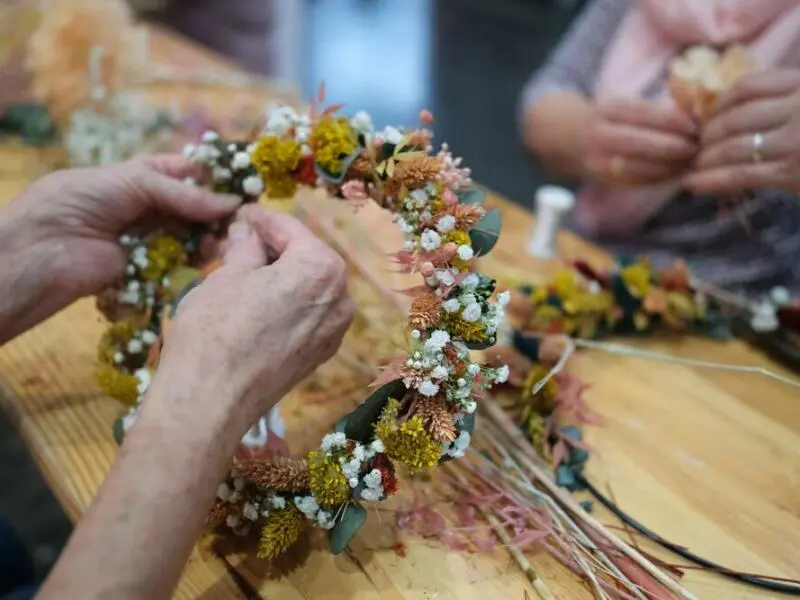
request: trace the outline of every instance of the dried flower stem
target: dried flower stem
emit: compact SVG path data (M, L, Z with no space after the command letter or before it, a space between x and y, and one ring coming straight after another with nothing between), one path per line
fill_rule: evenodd
M680 597L689 600L697 600L695 596L685 588L671 579L638 552L609 531L584 510L572 497L569 493L559 487L553 480L542 460L534 452L521 433L493 400L487 396L480 405L484 413L498 425L509 442L516 447L518 459L523 467L529 471L539 484L543 486L552 497L577 518L581 524L638 565L662 585Z
M541 600L556 600L549 589L520 549L514 545L510 536L503 526L491 512L481 505L476 505L476 509L486 520L492 528L528 579ZM448 469L455 479L465 487L468 488L469 484L463 474L452 467Z

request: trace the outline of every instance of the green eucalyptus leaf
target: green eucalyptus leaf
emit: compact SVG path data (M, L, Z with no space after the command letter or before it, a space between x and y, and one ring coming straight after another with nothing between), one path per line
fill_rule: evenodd
M475 205L481 205L484 201L486 197L486 193L484 189L479 187L471 187L455 192L460 204Z
M349 418L348 420L349 415L345 415L345 416L339 419L336 423L334 427L334 432L339 433L345 433L347 425Z
M483 217L469 233L473 249L476 255L480 256L488 254L493 248L498 240L501 227L501 215L500 211L496 209L492 209Z
M466 342L465 345L471 350L485 350L495 345L496 341L496 337L493 335L488 337L482 341L478 342Z
M512 343L513 348L518 352L532 361L537 362L539 361L540 340L537 338L525 335L522 331L515 329L513 332Z
M356 409L344 417L346 421L345 432L348 439L364 442L371 440L373 436L373 425L378 419L389 398L393 397L399 400L406 393L406 388L402 381L398 379L383 386L377 390Z
M341 518L329 532L330 549L332 554L340 554L365 522L367 517L367 511L359 504L348 504L344 509Z
M360 155L361 149L357 148L354 152L342 159L341 171L337 174L329 171L315 162L315 170L318 176L322 178L325 182L335 184L341 183L344 179L350 166Z
M112 431L114 439L118 446L122 444L125 434L122 418L118 417L113 423Z

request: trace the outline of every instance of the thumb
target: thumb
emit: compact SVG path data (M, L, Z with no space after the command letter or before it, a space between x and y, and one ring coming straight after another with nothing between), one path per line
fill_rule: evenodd
M208 190L190 185L149 168L145 167L135 173L135 182L144 197L145 205L163 214L175 216L195 222L210 222L230 215L241 204L241 198L231 195L216 194Z
M264 266L267 261L266 251L262 241L250 224L245 221L234 221L229 228L226 248L223 258L223 267L244 270L253 270Z

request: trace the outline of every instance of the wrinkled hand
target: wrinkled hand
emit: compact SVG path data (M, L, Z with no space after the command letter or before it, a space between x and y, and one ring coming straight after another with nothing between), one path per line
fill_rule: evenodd
M800 69L768 71L742 78L723 97L713 116L703 129L701 137L701 151L697 159L694 170L686 180L685 185L694 192L708 194L731 194L759 188L778 188L793 192L800 192ZM754 155L754 137L761 133L763 141L759 156Z
M231 440L238 440L251 425L298 382L335 354L354 314L354 305L347 293L345 264L342 258L318 239L299 221L287 215L272 213L259 206L247 206L240 210L237 220L231 224L223 264L181 302L165 342L158 371L151 389L180 382L198 391L181 406L180 395L170 394L171 400L155 410L169 410L207 418L234 419L230 429ZM277 256L269 265L267 258Z
M115 281L123 274L127 258L126 251L117 243L121 233L133 227L149 228L170 217L197 222L208 222L230 215L239 204L238 198L218 195L182 183L184 178L195 175L198 167L176 154L141 158L109 167L65 170L49 174L35 183L21 196L8 206L8 217L15 228L23 230L28 244L34 244L48 258L40 262L48 264L49 273L36 273L39 278L52 277L61 307L82 296L94 294Z
M643 100L616 100L597 103L587 138L585 166L588 176L603 183L622 186L631 186L658 183L682 174L690 165L697 152L696 135L696 125L688 116L669 106Z

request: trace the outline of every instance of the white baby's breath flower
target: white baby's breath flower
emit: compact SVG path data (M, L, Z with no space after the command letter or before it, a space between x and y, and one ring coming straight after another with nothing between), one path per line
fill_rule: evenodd
M358 487L359 483L359 479L357 477L353 477L348 480L348 482L349 486L354 489L354 488Z
M442 303L442 308L448 313L453 313L457 311L461 308L461 304L457 298L450 298Z
M241 170L245 169L250 166L251 162L251 156L246 152L238 151L233 157L231 161L231 168L234 170Z
M230 170L224 167L217 166L212 169L212 176L215 181L220 182L227 181L231 179L232 175Z
M471 414L475 412L477 406L476 402L469 400L471 401L467 401L464 405L464 408L467 414Z
M243 189L245 193L251 196L259 196L263 191L264 187L263 182L260 176L252 175L245 178L242 183Z
M505 383L508 379L510 371L508 365L504 365L497 369L495 375L495 379L494 379L496 383Z
M124 362L125 358L124 354L121 352L117 351L114 355L114 361L116 364L120 364Z
M480 373L481 369L480 365L476 363L471 363L468 368L468 373L473 376L477 376Z
M427 204L428 200L428 195L424 190L420 189L416 189L410 192L410 196L415 203L417 207L422 208Z
M189 159L193 158L196 153L196 145L188 144L183 147L182 153L183 157Z
M382 482L382 475L379 469L374 469L366 474L363 479L365 484L368 488L376 489L381 486Z
M430 336L425 342L425 350L428 352L439 352L450 342L450 336L448 332L441 329L437 329L432 332Z
M415 244L413 240L408 240L404 241L403 249L408 252L412 252L415 248Z
M375 439L370 445L370 447L374 452L379 453L383 453L385 450L385 448L382 440L378 439Z
M366 111L360 110L351 119L350 124L356 131L362 134L370 133L374 131L374 128L371 116Z
M134 376L137 381L137 391L139 395L143 395L147 391L152 380L152 377L148 369L144 368L135 371Z
M502 292L497 295L497 304L501 306L505 306L509 303L511 296L510 292L506 290Z
M259 517L258 511L252 503L248 502L244 504L242 512L243 516L247 519L251 521L256 521Z
M466 306L463 311L461 316L464 321L469 322L476 322L480 319L482 312L480 305L476 301Z
M286 504L286 500L280 496L274 495L270 498L270 502L273 508L278 509L285 508Z
M202 142L209 144L214 142L218 140L219 136L216 132L212 131L206 131L202 136Z
M392 144L397 144L401 142L403 138L402 132L396 128L391 126L387 126L384 130L382 136L385 141Z
M439 391L439 386L435 384L429 379L424 379L420 384L418 390L422 395L429 397L433 397L437 395Z
M438 365L432 370L431 376L436 379L444 379L448 377L448 371L446 367L442 365Z
M143 349L143 345L141 340L135 338L128 341L127 346L127 352L130 354L136 354L141 353Z
M339 447L343 446L346 442L346 437L344 433L338 432L330 433L325 435L321 443L321 449L326 452Z
M218 486L217 493L217 498L223 501L223 502L227 502L230 498L232 491L227 483L223 482Z
M366 501L375 502L380 500L381 493L377 490L369 488L367 488L361 491L361 499Z
M414 339L420 339L421 335L421 332L417 329L413 329L410 333L411 338Z
M458 247L457 253L458 257L462 260L469 260L473 258L474 252L471 246L465 244Z
M148 345L151 345L156 342L158 338L156 333L150 330L146 330L141 333L141 338L144 343Z
M445 286L450 286L454 285L455 281L453 274L447 269L443 269L436 272L436 276L440 283Z
M451 231L455 228L456 220L452 215L445 215L439 219L436 226L437 230L441 233L447 233Z
M462 286L467 289L475 289L479 283L479 277L475 273L471 273L465 277L461 283Z
M423 249L427 251L431 251L435 250L440 247L441 243L441 238L437 232L431 229L427 229L421 234L420 244Z

